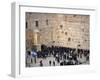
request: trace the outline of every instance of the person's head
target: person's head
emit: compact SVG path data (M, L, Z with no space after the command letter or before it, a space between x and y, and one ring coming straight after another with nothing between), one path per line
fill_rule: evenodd
M42 60L40 60L40 63L42 63Z

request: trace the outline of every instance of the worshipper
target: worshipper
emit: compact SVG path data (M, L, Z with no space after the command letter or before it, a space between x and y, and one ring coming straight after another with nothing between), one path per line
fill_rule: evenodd
M31 67L32 61L32 56L30 51L29 50L26 54L26 66Z
M66 59L66 53L64 53L63 58L65 61Z
M34 50L30 52L32 53L31 54L34 60L35 65L36 63L37 54Z
M53 61L53 66L55 66L55 61Z
M51 61L50 59L49 64L51 67Z
M57 58L57 61L59 64L60 60L59 55Z
M40 60L40 65L42 68L43 65L42 60Z

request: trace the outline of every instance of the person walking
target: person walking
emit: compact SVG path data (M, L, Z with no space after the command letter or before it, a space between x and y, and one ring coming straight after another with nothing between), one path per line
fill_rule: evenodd
M40 62L40 66L42 67L43 66L42 59Z
M49 64L51 67L51 61L50 59Z
M53 61L53 66L55 66L55 61Z

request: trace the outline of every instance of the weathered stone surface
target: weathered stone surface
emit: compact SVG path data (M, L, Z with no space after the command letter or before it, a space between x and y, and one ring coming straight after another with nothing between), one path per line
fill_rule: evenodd
M69 14L58 14L42 13L31 13L27 12L26 15L27 28L26 31L26 37L27 43L26 41L26 46L29 47L33 45L37 45L40 44L38 45L44 44L48 46L54 45L57 46L62 46L66 47L77 48L77 47L83 49L89 49L89 44L90 40L89 37L90 33L89 28L89 24L90 20L89 19L89 15L81 15L75 14L77 15ZM36 22L37 20L37 24Z

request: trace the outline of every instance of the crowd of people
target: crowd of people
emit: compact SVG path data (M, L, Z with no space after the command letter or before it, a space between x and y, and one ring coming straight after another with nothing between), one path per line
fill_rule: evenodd
M54 46L48 47L45 45L41 45L41 51L39 51L32 49L31 51L27 51L26 54L26 66L31 67L31 65L30 64L34 62L35 65L37 63L37 59L43 58L40 60L39 65L40 66L44 66L43 60L42 59L44 59L44 60L48 58L48 57L52 57L55 59L53 61L49 60L50 61L46 63L50 63L49 64L50 67L52 63L54 67L55 65L56 67L56 63L60 65L60 66L69 65L75 65L84 64L88 64L85 62L89 62L89 53L90 53L88 49L82 49L70 48L66 47ZM84 56L85 60L81 61L81 60ZM34 59L35 60L32 59L33 57Z

